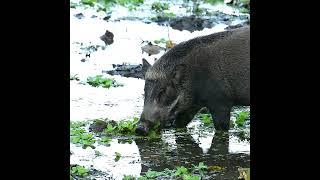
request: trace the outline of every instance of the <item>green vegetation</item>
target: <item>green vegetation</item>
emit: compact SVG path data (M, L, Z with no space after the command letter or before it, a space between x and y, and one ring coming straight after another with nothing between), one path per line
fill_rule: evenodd
M150 169L145 173L145 175L138 177L128 176L126 176L122 179L131 180L137 180L158 179L173 179L194 180L199 180L204 177L206 176L204 175L210 171L219 171L223 170L223 168L219 166L209 166L209 167L202 162L201 162L197 165L193 165L193 167L189 169L183 166L179 166L172 170L171 170L167 168L163 171L157 172L159 171L154 171Z
M237 131L235 133L235 137L236 135L239 139L239 141L245 141L243 140L250 141L250 117L250 112L246 111L241 111L236 117L235 124L234 126Z
M179 167L176 167L175 177L176 176L180 176L186 174L188 174L188 169L183 166Z
M201 161L198 165L198 166L193 165L193 171L196 172L198 172L202 177L204 174L204 172L209 168L202 162Z
M72 122L70 125L70 140L72 143L82 145L83 148L87 148L89 146L92 148L96 148L92 145L95 143L94 137L92 133L87 133L84 127L86 123L84 122Z
M115 152L115 156L116 156L114 160L116 161L116 162L120 160L121 156L121 154L117 152Z
M138 118L134 118L133 121L126 121L112 122L107 122L107 126L106 127L103 131L104 134L109 135L135 135L135 132L136 126L139 120Z
M245 8L241 8L239 9L240 13L249 13L249 9Z
M198 16L204 13L205 12L204 9L203 9L199 7L200 5L200 3L196 2L195 2L192 8L192 13Z
M105 136L103 136L98 142L100 143L98 144L109 145L109 143L112 139L112 138Z
M131 139L118 139L118 142L121 144L126 144L127 143L132 144L133 140Z
M204 2L209 3L215 5L213 4L222 3L225 1L223 0L204 0Z
M209 126L213 124L213 120L211 114L199 114L198 117L204 124L205 126Z
M116 4L119 4L123 6L129 6L127 5L135 6L139 6L144 3L144 0L110 0L112 1Z
M156 44L160 44L161 43L165 44L167 41L166 39L162 38L160 39L152 41Z
M96 156L99 157L97 156L102 156L102 153L99 151L96 150L94 151Z
M106 88L115 87L124 86L121 84L117 83L114 79L106 78L105 78L101 75L97 75L93 77L88 77L87 79L87 83L90 85L94 87L101 87L99 86Z
M158 132L154 130L150 130L147 136L146 137L148 140L161 138L159 133Z
M71 129L70 138L71 142L75 144L79 144L83 145L83 148L87 148L89 145L92 148L96 148L93 145L95 142L93 135L94 134L88 133L83 129Z
M215 166L209 166L207 169L210 171L219 171L223 170L223 167L214 165Z
M168 20L168 19L176 17L176 15L174 13L166 11L169 10L169 4L167 3L163 3L159 1L160 2L155 2L151 5L151 9L156 12L156 15L155 16L150 18L152 21L156 21L161 20L161 21Z
M131 175L125 175L123 178L123 180L135 180L135 177Z
M249 112L243 111L244 112L240 112L237 117L235 122L238 128L239 127L244 127L245 123L248 118L250 114Z
M159 1L160 2L156 2L152 3L151 8L153 10L158 13L162 12L162 11L170 9L169 8L169 4L167 3L162 3Z
M76 73L75 75L71 75L70 78L70 80L73 80L80 81L79 76L78 78Z
M84 127L87 123L88 122L80 121L78 122L71 122L70 124L70 128L74 129Z
M120 121L118 124L117 128L117 132L121 134L135 134L136 124L137 124L139 120L138 118L134 118L134 120L132 121Z
M87 5L91 7L93 7L97 9L97 11L105 11L110 10L111 7L117 4L121 5L122 6L126 7L130 10L135 10L136 8L137 7L144 3L144 0L81 0L80 3L80 4ZM74 4L71 4L72 7L76 7L78 5L73 3Z
M169 13L165 12L164 14L163 12L163 17L168 18L173 18L177 16L175 14L171 12Z
M76 176L85 177L89 175L89 170L87 169L83 166L75 165L76 166L71 166L70 169L70 176L73 176L71 177Z

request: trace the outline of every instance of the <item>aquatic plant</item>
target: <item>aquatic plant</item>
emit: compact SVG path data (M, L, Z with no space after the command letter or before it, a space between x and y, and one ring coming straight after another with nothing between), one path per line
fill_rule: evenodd
M102 138L98 140L99 144L109 145L109 143L112 139L112 138L105 136L102 137Z
M121 154L117 152L115 152L115 156L116 156L114 160L115 160L115 162L119 161L121 157Z
M239 127L244 127L244 125L250 114L249 112L243 111L244 112L240 112L237 117L235 122L238 128Z
M169 4L167 3L162 3L159 1L160 2L156 2L152 3L151 8L153 10L158 13L162 12L162 11L170 9L169 8Z
M99 86L106 88L122 86L124 85L117 83L114 79L106 78L101 75L95 75L97 76L89 77L87 79L87 83L92 86L95 87L101 87Z
M206 126L212 125L213 120L211 114L199 114L198 117L204 124Z
M128 176L126 176L122 179L133 180L138 180L157 179L163 179L161 178L168 179L174 179L193 180L199 180L204 177L205 177L205 173L209 172L210 171L219 171L216 169L222 170L223 168L219 166L209 166L209 167L202 162L201 162L197 165L193 165L193 167L189 169L183 166L178 166L175 168L171 170L167 168L166 168L162 171L154 171L150 169L142 176L138 177Z
M209 3L214 5L218 3L224 3L224 0L204 0L204 2Z
M71 122L70 127L70 139L71 143L78 144L78 145L82 145L83 148L87 148L89 146L93 148L96 148L92 145L95 143L94 136L92 133L87 133L84 127L87 124L84 122Z
M128 120L124 120L117 122L107 122L107 126L106 127L103 131L105 134L116 135L134 135L137 124L139 120L139 119L135 117L134 119L133 117L133 121Z
M241 13L249 13L250 12L249 9L245 8L240 8L239 11Z
M167 42L165 38L162 38L160 39L152 41L156 44L164 43L165 44Z
M83 166L75 165L76 166L71 166L70 169L70 175L71 177L76 176L84 177L89 175L89 170L87 169Z

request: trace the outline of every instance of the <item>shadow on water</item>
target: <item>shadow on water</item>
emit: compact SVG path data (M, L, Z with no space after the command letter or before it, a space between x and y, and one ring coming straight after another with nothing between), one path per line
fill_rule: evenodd
M162 171L166 168L173 169L177 166L183 166L191 168L192 164L197 165L202 162L208 166L219 166L223 168L223 170L211 174L210 176L216 176L220 179L237 179L239 175L238 170L239 167L250 167L250 155L243 153L230 153L229 148L229 139L231 135L228 133L216 133L213 135L210 147L207 151L200 147L198 143L195 141L190 132L176 132L166 139L170 141L170 138L175 139L172 144L163 142L164 138L151 141L147 141L143 139L136 139L135 141L140 153L142 167L141 174L143 174L150 169L158 171Z
M250 168L250 141L239 138L239 130L233 128L228 132L215 132L213 126L206 126L198 119L193 119L185 129L164 129L161 133L161 137L151 139L132 136L113 137L109 145L103 145L95 143L95 149L89 148L84 149L71 143L71 164L77 164L96 171L91 174L90 178L97 179L121 179L126 175L132 175L136 177L143 175L149 170L158 171L163 171L167 168L174 169L178 166L183 166L187 168L192 168L192 165L197 165L202 162L209 167L221 167L221 170L213 171L209 171L206 175L204 179L237 179L239 176L238 168ZM115 152L121 153L121 157L119 161L115 161ZM100 155L96 155L98 151ZM239 109L234 112L241 110Z

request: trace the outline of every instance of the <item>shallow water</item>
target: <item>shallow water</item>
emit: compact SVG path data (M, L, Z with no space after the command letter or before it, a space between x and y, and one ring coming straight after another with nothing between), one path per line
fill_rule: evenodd
M235 179L239 176L238 167L250 167L250 143L247 141L239 141L238 137L230 129L230 133L215 133L214 127L204 127L200 120L194 119L188 126L186 130L178 131L171 129L162 130L161 134L161 138L148 140L139 138L129 137L121 137L115 138L111 141L110 146L106 146L95 143L95 149L89 148L84 149L71 143L71 150L72 154L70 160L72 164L76 164L95 169L107 173L100 178L122 179L124 175L132 175L137 177L141 174L142 175L150 169L158 171L162 171L166 168L173 169L178 166L192 167L193 164L196 165L200 162L204 162L208 166L216 165L224 168L222 171L210 174L205 178L219 177L219 179ZM121 153L121 157L119 161L115 163L115 152ZM101 155L97 156L95 151L99 151ZM125 142L129 140L131 142Z
M170 27L157 25L156 23L145 23L140 20L116 20L131 16L143 19L150 16L150 11L145 10L143 5L141 12L133 13L120 6L116 6L109 21L102 20L106 15L101 12L97 13L94 9L79 7L70 9L70 69L71 75L77 74L81 82L92 76L102 74L107 77L111 77L124 86L120 87L99 88L79 83L79 81L70 81L70 121L80 121L106 118L118 121L140 116L143 106L143 96L144 80L104 74L103 71L112 70L112 64L120 64L124 63L135 64L141 64L142 58L146 58L151 64L166 52L162 51L158 55L149 56L141 51L142 40L152 41L163 38L168 39L168 31L172 42L177 43L202 35L206 35L216 32L224 31L227 25L222 23L211 28L192 32L175 30ZM221 179L236 179L239 175L237 167L250 167L250 142L241 140L235 135L236 129L231 129L228 135L215 134L214 128L204 128L199 120L195 119L188 126L188 130L184 132L178 132L172 128L162 131L160 139L149 140L143 139L133 139L131 143L120 143L125 139L131 139L131 137L122 137L114 138L108 147L96 144L95 150L89 147L84 149L71 143L70 148L71 153L70 160L71 164L81 165L99 171L88 179L122 179L123 175L130 175L139 176L149 169L161 171L165 168L172 168L182 165L186 167L203 162L208 165L216 165L226 168L217 174L211 174L211 178L215 177ZM114 43L107 46L100 39L107 29L114 34ZM228 8L223 5L213 7L231 14L238 14L236 10ZM178 4L170 9L177 14L187 14ZM232 118L233 122L237 113L244 110L249 110L248 107L233 109ZM118 162L114 162L115 152L119 152L122 156ZM82 12L84 19L78 19L74 15ZM95 50L87 50L91 46L100 46ZM95 155L98 150L102 154L99 156ZM236 24L241 21L237 20L231 24ZM97 18L90 18L95 14ZM146 1L150 4L154 1ZM90 57L85 56L89 53ZM203 4L204 7L209 5Z

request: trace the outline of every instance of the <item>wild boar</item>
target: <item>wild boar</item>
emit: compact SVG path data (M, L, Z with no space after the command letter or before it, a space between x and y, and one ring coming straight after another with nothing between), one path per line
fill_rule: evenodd
M144 58L143 63L142 72L145 80L144 95L144 107L136 131L139 135L148 133L150 129L157 125L159 128L170 127L185 127L193 118L196 113L203 107L207 107L212 115L215 129L219 131L228 131L230 122L230 112L232 107L241 105L250 106L250 26L240 28L221 32L205 36L195 38L178 44L166 53L151 66Z

